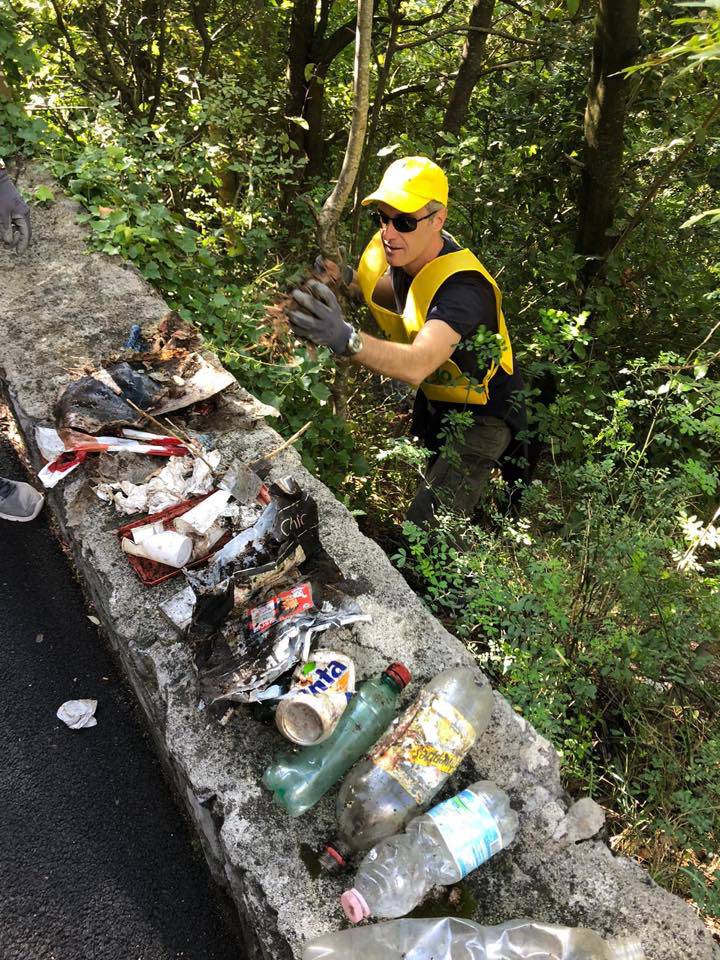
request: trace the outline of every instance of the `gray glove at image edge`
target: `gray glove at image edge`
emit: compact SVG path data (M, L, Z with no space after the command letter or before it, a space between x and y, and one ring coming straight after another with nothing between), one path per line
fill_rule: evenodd
M32 233L30 210L5 170L0 169L0 236L4 244L14 247L18 253L23 253L28 247Z
M336 355L344 354L354 328L345 320L339 304L335 296L328 286L316 280L309 280L308 284L311 294L299 289L292 290L292 295L295 300L304 310L287 310L291 326L298 337L309 340L318 345L327 345Z

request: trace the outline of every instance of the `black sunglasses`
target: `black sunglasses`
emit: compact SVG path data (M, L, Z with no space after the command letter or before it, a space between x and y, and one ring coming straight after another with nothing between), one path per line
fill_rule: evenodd
M400 233L410 233L416 230L418 223L435 215L436 211L419 218L417 218L410 214L402 213L392 217L383 212L378 210L373 210L371 216L376 226L383 227L392 222L395 229Z

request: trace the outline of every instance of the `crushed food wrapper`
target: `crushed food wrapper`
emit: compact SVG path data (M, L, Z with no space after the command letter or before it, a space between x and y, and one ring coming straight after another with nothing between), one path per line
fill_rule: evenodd
M211 470L217 470L222 455L216 450L204 454L204 460L189 457L175 457L143 484L135 484L129 481L115 481L100 483L95 490L100 499L114 504L119 514L129 515L140 512L152 514L177 505L188 499L208 493L212 488L214 480Z
M340 609L325 601L320 609L314 608L281 620L274 620L270 628L261 633L247 633L240 621L231 619L224 625L212 646L212 651L205 661L196 662L201 697L207 705L225 701L240 703L259 702L267 698L265 691L281 676L309 658L313 637L330 629L372 620L354 601L349 601Z
M97 721L94 716L97 706L97 700L91 699L82 699L78 700L70 700L63 703L55 715L72 729L78 729L97 726Z

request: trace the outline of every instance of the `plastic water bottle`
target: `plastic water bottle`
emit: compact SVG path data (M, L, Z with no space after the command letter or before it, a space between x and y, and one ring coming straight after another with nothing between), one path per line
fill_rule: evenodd
M392 663L381 676L361 683L330 737L322 743L308 747L293 755L280 755L265 772L262 783L275 794L272 799L292 816L298 816L312 808L323 796L375 742L396 714L400 693L410 681L410 673L402 663Z
M492 707L492 690L487 680L478 673L467 668L451 668L442 672L423 688L415 701L375 746L367 759L358 764L345 780L338 796L337 813L341 839L352 851L367 849L386 837L401 831L411 818L427 806L448 778L458 767L480 733L487 727Z
M460 918L402 919L355 928L323 936L306 944L302 960L552 960L645 960L640 940L634 938L622 938L606 941L590 929L565 927L525 920L514 920L498 926L485 927Z
M433 886L454 884L511 843L517 830L518 816L511 808L507 794L491 781L480 781L409 822L404 833L384 839L366 855L357 872L354 887L342 894L341 903L347 917L354 923L369 917L395 918L404 916L420 903Z

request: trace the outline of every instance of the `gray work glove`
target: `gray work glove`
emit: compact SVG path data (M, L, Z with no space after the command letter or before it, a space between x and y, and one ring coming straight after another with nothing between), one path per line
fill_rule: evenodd
M10 179L6 170L0 168L0 233L3 243L16 249L18 253L23 253L27 248L31 239L32 231L29 208Z
M335 296L328 286L316 280L308 280L308 286L313 294L297 289L293 290L292 295L295 300L304 310L288 310L287 312L293 332L299 337L320 345L327 345L336 355L344 354L354 328L344 318L341 308Z

